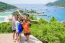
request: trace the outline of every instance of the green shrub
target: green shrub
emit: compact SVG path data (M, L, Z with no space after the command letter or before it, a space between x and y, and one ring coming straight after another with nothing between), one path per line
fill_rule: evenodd
M32 34L43 42L46 41L49 43L65 43L65 25L61 23L56 20L55 21L52 17L53 20L48 23L46 21L40 20L40 24L32 24L31 27L31 32Z
M46 43L46 42L51 43L65 43L65 24L61 23L56 20L55 21L52 17L51 19L53 19L49 21L51 22L48 22L42 19L40 19L38 24L32 23L31 24L30 31L31 29L31 34L33 35L43 42ZM0 33L8 33L12 32L11 27L12 29L12 23L8 22L8 23L3 22L5 23L0 23Z
M12 26L10 22L6 23L7 22L2 22L4 23L0 23L0 33L8 33L12 32L11 27L12 29Z

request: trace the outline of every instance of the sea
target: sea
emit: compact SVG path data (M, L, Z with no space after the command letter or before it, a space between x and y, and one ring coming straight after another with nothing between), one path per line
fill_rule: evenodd
M45 16L37 16L37 18L42 18L46 20L50 20L53 16L54 17L59 21L64 21L65 19L65 8L63 7L52 6L48 6L41 4L18 4L14 5L16 6L21 10L26 10L24 9L28 10L32 10L31 9L36 11L40 13L40 14L47 15ZM11 14L15 11L13 10L6 10L8 11L0 12L0 22L6 21L5 17L6 18L9 17L11 15L13 15Z

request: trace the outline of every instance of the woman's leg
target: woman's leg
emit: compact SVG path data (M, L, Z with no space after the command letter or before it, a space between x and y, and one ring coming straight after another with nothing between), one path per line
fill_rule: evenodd
M29 41L29 35L26 36L26 41Z
M19 35L20 34L16 33L16 43L19 43Z
M13 30L13 40L15 40L16 34L15 30L14 32Z
M29 41L29 35L25 34L27 35L25 35L26 39L25 41Z
M21 32L19 35L19 39L20 41L22 37L21 36Z

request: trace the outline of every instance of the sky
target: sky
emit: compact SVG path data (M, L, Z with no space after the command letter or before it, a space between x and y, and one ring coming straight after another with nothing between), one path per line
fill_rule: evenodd
M46 4L50 2L55 2L57 0L0 0L0 2L3 2L11 4Z

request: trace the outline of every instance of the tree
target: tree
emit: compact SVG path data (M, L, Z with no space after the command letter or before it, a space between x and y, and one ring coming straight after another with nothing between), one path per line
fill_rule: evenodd
M54 17L53 16L50 20L50 22L56 22L58 20Z
M47 21L41 18L39 19L39 23L45 23L43 24L49 23Z

